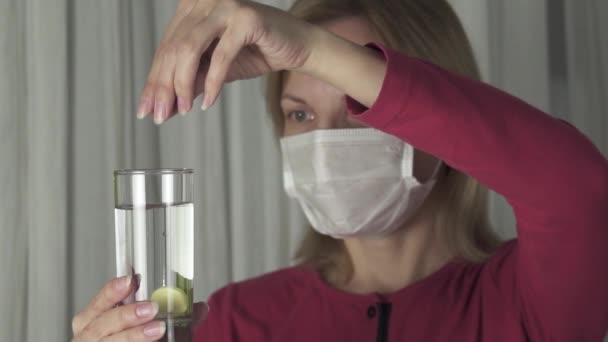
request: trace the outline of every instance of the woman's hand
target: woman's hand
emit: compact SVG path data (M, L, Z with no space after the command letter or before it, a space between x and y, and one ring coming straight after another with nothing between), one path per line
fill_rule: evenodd
M158 341L164 334L166 329L164 321L153 321L158 311L158 306L154 303L147 301L118 306L130 294L138 289L131 277L120 277L112 280L105 285L82 312L76 315L72 320L73 342L104 341ZM204 303L196 303L193 308L192 327L196 326L199 322L205 319L208 312L208 306Z
M163 322L152 321L158 311L158 306L150 302L139 302L121 306L116 306L130 294L135 288L130 277L121 277L112 280L105 285L82 312L74 317L72 323L74 342L97 341L155 341L161 338L166 330Z
M226 0L183 0L179 2L177 14L170 24L156 53L138 108L138 117L142 118L154 110L154 121L159 124L172 116L176 110L181 113L190 111L195 97L204 92L202 110L207 109L215 102L225 82L256 77L271 71L297 69L303 67L311 54L315 27L278 9L248 1Z

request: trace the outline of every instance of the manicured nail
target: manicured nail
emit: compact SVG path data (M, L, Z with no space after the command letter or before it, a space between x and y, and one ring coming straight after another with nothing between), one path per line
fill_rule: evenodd
M166 104L159 100L157 100L155 104L154 111L155 111L154 118L154 122L157 124L161 124L165 119L168 115L168 107Z
M137 292L139 289L141 281L141 275L139 274L134 274L133 278L134 278L135 281L133 286L134 288L134 292Z
M165 322L163 321L155 321L148 324L144 327L144 334L149 337L159 337L164 335L166 328Z
M201 107L202 111L206 111L209 108L210 104L210 99L208 95L209 94L204 94L202 105Z
M137 117L139 119L143 119L146 115L150 113L151 109L150 108L151 101L148 99L141 99L141 100L138 106Z
M114 286L116 290L121 291L127 288L131 285L132 277L132 275L128 275L127 277L123 277L123 278L115 282Z
M139 119L143 119L146 115L146 113L144 111L144 104L142 103L140 103L138 107L138 110L136 116Z
M146 318L155 316L158 313L159 307L157 303L153 302L148 303L144 302L137 305L135 311L136 315L141 318Z
M183 115L185 115L190 110L188 101L184 98L178 95L177 100L178 112Z

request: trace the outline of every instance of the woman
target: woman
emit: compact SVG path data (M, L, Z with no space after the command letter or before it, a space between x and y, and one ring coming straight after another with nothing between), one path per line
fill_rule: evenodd
M608 163L589 141L573 127L479 81L471 50L459 21L444 0L298 0L289 14L260 4L235 0L213 1L182 0L158 50L138 110L139 118L154 112L154 121L161 124L177 112L190 112L194 97L204 91L203 110L213 105L225 82L269 74L267 100L282 147L286 192L299 201L313 229L304 240L298 254L302 264L220 289L210 298L211 311L206 321L197 327L195 341L601 341L608 327L608 275L603 264L607 258ZM111 281L74 321L75 340L156 340L164 333L163 324L152 320L155 308L147 302L111 308L129 293L130 287L122 278ZM486 210L486 190L480 183L504 195L515 210L519 239L500 244L489 228Z

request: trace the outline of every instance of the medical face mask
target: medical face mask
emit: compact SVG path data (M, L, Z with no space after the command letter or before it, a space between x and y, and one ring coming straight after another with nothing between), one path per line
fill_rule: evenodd
M287 194L298 201L311 225L319 232L337 238L388 234L398 229L414 215L434 186L438 166L430 180L421 185L413 175L414 148L395 137L371 128L318 130L281 139L284 185Z

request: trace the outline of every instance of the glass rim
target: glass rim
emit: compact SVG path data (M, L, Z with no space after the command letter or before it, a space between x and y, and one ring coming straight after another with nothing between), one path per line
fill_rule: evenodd
M152 169L125 169L115 170L114 173L115 176L122 175L136 175L140 174L145 175L168 174L191 174L194 172L193 169L187 168L156 168Z

